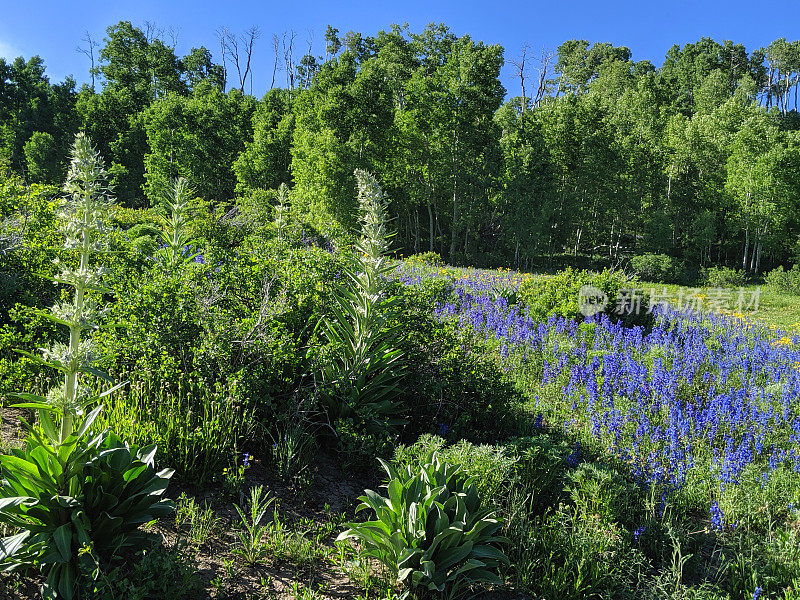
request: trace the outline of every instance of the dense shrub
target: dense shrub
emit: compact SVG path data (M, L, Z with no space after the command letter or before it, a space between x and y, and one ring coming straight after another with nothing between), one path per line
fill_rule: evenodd
M442 461L460 465L466 474L474 479L479 493L488 503L499 506L503 504L513 486L519 482L517 471L517 457L513 448L506 448L502 446L484 444L476 445L462 439L448 446L445 439L439 436L427 434L422 436L411 446L400 445L395 451L394 462L399 468L406 468L423 463L426 458L435 452Z
M140 209L124 207L117 207L110 219L111 224L124 230L128 230L137 225L143 224L158 227L162 224L162 216L154 209Z
M670 284L683 283L686 278L686 266L679 260L664 254L655 254L650 253L635 256L631 258L631 267L635 272L638 278L644 281L650 282Z
M740 287L744 286L748 283L746 274L742 271L722 266L724 267L710 267L702 270L702 279L705 286L713 288Z
M647 298L639 298L639 311L624 302L624 292L635 289L636 285L623 272L607 269L599 273L584 271L576 271L568 268L552 276L531 277L524 280L519 289L519 300L527 306L530 314L534 319L543 320L555 315L573 319L583 319L585 315L581 310L580 303L583 286L591 286L604 294L605 302L600 302L601 312L612 315L617 315L627 320L636 321L647 311Z
M444 266L444 262L440 254L436 252L429 251L412 255L407 258L406 262L413 264L422 264L435 267L440 267Z
M152 257L158 247L161 236L161 230L156 226L150 223L140 223L127 230L126 235L134 248L143 255Z
M800 295L800 265L794 265L791 269L787 270L780 266L769 272L765 277L765 282L767 286L779 292L795 295Z
M120 263L108 280L124 303L113 304L110 316L118 326L113 330L101 330L97 336L110 371L133 382L112 401L104 423L140 443L156 443L182 481L199 484L218 478L255 428L259 432L260 444L271 447L277 424L292 415L299 402L310 402L312 390L299 397L297 390L309 384L307 352L309 346L321 345L314 328L339 263L333 255L319 248L293 248L271 241L248 239L236 250L221 255L218 266L202 255L175 268L153 261L144 264ZM256 428L254 417L265 424Z

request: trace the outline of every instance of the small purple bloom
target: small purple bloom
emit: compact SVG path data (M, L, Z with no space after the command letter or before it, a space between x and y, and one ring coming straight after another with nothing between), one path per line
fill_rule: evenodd
M710 512L712 528L721 531L724 527L724 515L717 502L715 500L710 507Z

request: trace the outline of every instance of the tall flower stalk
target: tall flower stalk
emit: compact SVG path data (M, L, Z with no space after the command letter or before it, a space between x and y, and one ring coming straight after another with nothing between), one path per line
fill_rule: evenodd
M166 264L173 266L192 259L195 255L189 254L189 247L192 240L189 234L189 227L192 221L190 206L192 190L187 180L180 176L173 183L169 191L169 195L165 200L167 213L166 218L166 229L162 234L163 251L166 256Z
M122 547L142 548L153 536L139 530L140 525L172 512L172 503L161 499L173 471L154 471L155 446L138 449L124 442L108 430L100 431L92 428L103 406L99 404L84 416L84 410L121 386L114 386L99 395L92 395L82 380L83 373L109 378L94 367L94 346L85 333L95 328L104 309L95 298L104 291L102 280L106 269L92 263L92 255L103 249L108 215L114 204L104 183L106 173L100 157L84 134L78 134L72 149L72 160L65 187L66 196L62 209L65 248L77 252L77 261L59 264L60 272L54 281L73 287L73 301L58 303L44 317L69 328L69 342L57 342L44 351L44 359L27 355L63 373L63 383L44 397L27 393L14 394L24 401L16 406L38 410L39 428L23 421L29 433L24 448L12 448L9 454L0 454L0 523L15 533L0 539L0 570L39 568L45 576L41 589L44 600L71 600L81 595L84 573L94 571L94 578L100 577L100 570Z
M364 171L356 170L359 203L361 212L361 236L343 269L344 281L334 287L334 303L323 324L327 337L337 348L336 356L323 367L323 380L334 388L334 396L327 409L333 418L348 418L354 413L372 420L388 420L391 425L403 422L393 417L399 410L394 400L403 370L403 353L396 345L396 341L401 335L400 327L391 320L397 300L386 296L386 279L393 269L387 258L390 235L388 231L387 200L374 176Z
M89 399L87 388L81 385L80 373L101 374L93 367L95 348L91 340L84 337L85 333L97 327L97 322L104 309L89 293L106 291L101 287L106 268L91 264L92 254L103 250L107 219L114 204L105 184L106 173L98 152L93 149L89 140L84 134L79 134L73 144L72 159L64 190L67 194L62 207L62 223L66 249L77 251L78 267L59 262L61 271L54 281L72 286L74 290L72 302L56 303L47 317L69 328L68 344L57 342L43 352L46 363L62 372L64 376L64 385L50 392L48 399L61 420L57 442L62 443L74 432L76 416L81 415Z

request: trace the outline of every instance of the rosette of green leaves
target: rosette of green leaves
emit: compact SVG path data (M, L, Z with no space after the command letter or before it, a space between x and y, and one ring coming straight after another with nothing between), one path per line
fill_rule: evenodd
M144 546L154 536L139 530L141 525L169 514L173 509L172 503L161 498L169 482L171 471L156 472L154 466L155 446L139 449L125 444L108 430L92 436L89 429L102 408L98 407L84 418L78 429L60 444L32 432L24 449L13 449L9 455L0 456L3 478L0 482L0 522L20 530L17 534L0 539L0 564L6 572L36 566L47 576L41 590L43 598L75 598L82 573L90 572L124 548Z
M492 508L483 507L473 479L467 476L460 466L441 462L433 452L420 465L409 465L400 469L381 461L388 476L387 495L383 496L371 490L366 491L356 511L370 510L375 513L376 519L352 525L338 536L338 540L354 538L360 542L363 554L379 561L389 570L395 580L406 588L406 594L423 590L442 593L451 599L464 592L467 586L477 583L501 583L495 569L500 565L509 563L500 546L508 541L498 534L502 524Z

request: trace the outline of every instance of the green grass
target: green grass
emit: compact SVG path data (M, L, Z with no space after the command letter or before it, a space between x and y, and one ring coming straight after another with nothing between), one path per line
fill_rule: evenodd
M800 328L800 298L793 295L781 293L762 285L749 285L743 288L747 302L753 294L760 290L759 302L757 311L745 310L742 315L750 321L762 323L774 329L793 330ZM704 287L696 288L671 284L669 285L642 281L641 288L648 292L655 290L660 297L666 289L667 300L676 305L681 290L683 290L684 302L689 294L697 294L700 299L700 304L704 310L709 310L713 307L710 297L713 292L713 288ZM732 288L728 290L732 295L734 309L739 288Z

